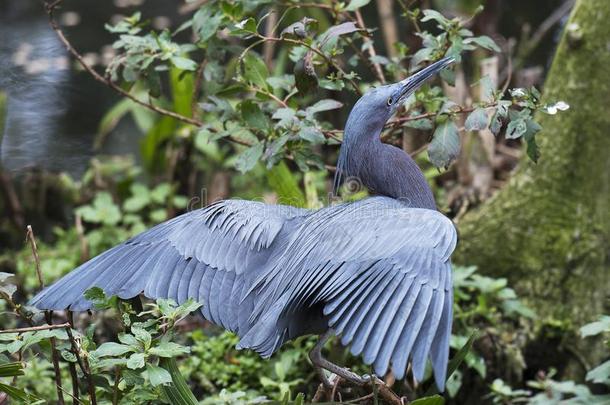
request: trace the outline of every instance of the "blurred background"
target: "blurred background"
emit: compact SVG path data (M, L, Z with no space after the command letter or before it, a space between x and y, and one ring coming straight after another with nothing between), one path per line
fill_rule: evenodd
M31 0L2 0L0 8L0 272L13 275L15 289L1 305L2 328L21 325L10 304L23 304L39 288L29 247L24 244L26 225L31 225L37 238L43 276L47 284L94 255L163 220L220 199L238 197L317 208L328 203L343 126L360 91L402 78L431 60L455 52L463 58L454 70L422 89L399 115L407 118L384 132L384 140L412 153L432 186L440 209L457 223L461 239L456 258L456 314L452 354L462 347L477 328L473 347L449 385L447 399L453 403L557 403L607 401L610 366L607 343L608 311L610 232L608 198L608 119L600 105L607 105L610 80L607 19L610 9L604 0L406 0L294 2L237 1L95 0L63 1L52 15L74 53L51 26L45 4ZM305 354L312 341L299 341L266 363L253 354L234 351L235 338L194 317L185 324L183 341L195 353L180 364L197 397L216 403L243 403L260 396L281 400L287 392L306 392L309 400L318 386ZM43 398L56 396L53 384L36 386L38 377L51 381L52 366L45 354L34 358L18 386ZM461 148L443 165L426 149L447 117L454 124ZM97 339L113 339L117 332L111 317L97 317ZM128 99L109 83L147 104L180 114L184 119L161 114ZM368 369L334 344L336 359L364 372ZM467 115L478 108L492 109L482 126L466 122ZM261 41L247 31L247 19L266 37L292 38L295 42ZM350 21L363 31L349 30L323 40L329 29ZM242 64L243 60L264 70L262 85ZM423 388L396 382L396 389L417 396ZM329 60L308 53L305 43L318 47ZM285 117L299 117L297 130L282 123ZM493 124L502 99L510 109ZM579 328L598 321L597 334ZM523 119L524 131L515 136L516 121ZM74 55L99 74L97 80ZM143 67L143 55L151 55L150 67ZM123 35L141 38L140 42L121 39ZM435 9L440 18L422 12Z

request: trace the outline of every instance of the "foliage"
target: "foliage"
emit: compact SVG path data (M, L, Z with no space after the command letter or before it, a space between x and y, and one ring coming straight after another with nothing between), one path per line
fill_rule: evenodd
M324 163L315 150L320 145L338 145L342 132L333 129L322 119L328 112L342 107L343 103L333 98L340 92L354 92L357 96L372 85L382 84L387 80L400 80L411 72L445 56L452 56L461 62L463 53L478 50L500 53L500 49L489 36L476 36L466 26L470 19L448 18L434 10L409 9L404 16L417 27L422 47L411 54L405 43L396 43L397 56L389 57L359 51L350 56L348 51L361 41L363 51L374 45L369 40L372 31L360 25L353 14L368 2L333 3L330 8L312 3L304 17L297 2L289 2L270 12L266 1L210 1L203 5L174 32L151 30L138 12L106 29L119 37L112 46L119 52L108 66L107 73L112 80L125 83L136 94L159 98L161 105L173 106L177 116L159 118L140 127L148 134L143 146L149 165L162 164L154 150L169 140L171 132L183 134L173 142L213 143L222 139L233 143L231 166L243 173L252 170L260 160L270 168L285 158L293 160L301 171L324 168ZM489 77L484 75L478 83L482 97L470 107L457 105L444 95L440 86L425 86L409 99L384 136L389 139L402 136L404 128L411 127L429 131L433 134L429 152L430 160L435 167L447 167L457 158L460 148L460 131L481 131L488 128L496 135L503 133L510 139L523 138L528 146L528 154L535 161L539 156L534 136L541 128L533 119L533 112L539 110L554 114L569 107L563 102L548 106L540 104L540 93L534 88L499 91ZM263 46L280 47L275 69L264 61L257 52ZM455 85L455 67L442 73L442 80L449 86ZM371 83L362 83L360 71L371 68L377 78ZM273 29L261 30L272 13L279 13L279 18ZM180 42L182 32L191 29L194 41ZM130 111L126 107L110 112L115 119ZM469 113L463 130L458 124L459 115ZM164 87L165 75L169 76L170 88Z
M527 386L536 391L520 389L513 389L500 379L496 379L491 386L490 396L494 403L509 404L517 403L540 404L601 404L610 402L610 394L594 394L587 385L570 380L562 381L553 380L557 370L552 369L547 373L540 373L537 380L528 382ZM587 324L580 328L581 338L589 338L593 336L598 336L603 339L607 350L606 356L610 354L610 316L604 315L597 321ZM610 359L589 370L586 376L586 381L590 383L605 386L607 393L610 388Z

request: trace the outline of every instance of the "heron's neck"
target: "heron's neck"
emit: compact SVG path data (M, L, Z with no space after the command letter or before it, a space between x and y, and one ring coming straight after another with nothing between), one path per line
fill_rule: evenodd
M359 182L374 194L383 195L397 199L411 207L437 209L431 189L419 167L411 157L401 149L381 142L380 135L383 127L383 123L362 122L351 115L346 125L344 138L340 153L335 180L336 185L342 181L350 181L351 188Z

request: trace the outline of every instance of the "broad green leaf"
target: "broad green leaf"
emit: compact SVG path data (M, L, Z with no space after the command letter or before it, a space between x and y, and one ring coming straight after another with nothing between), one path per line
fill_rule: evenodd
M247 53L243 59L243 75L246 80L257 87L263 89L267 89L267 83L266 81L269 75L267 67L262 59L252 53Z
M214 7L212 4L208 3L198 10L193 17L193 29L199 37L199 40L205 42L214 35L221 25L223 18L223 14L214 12Z
M13 294L16 292L17 288L13 283L10 283L6 280L14 276L12 273L0 272L0 292L4 293L5 294L10 298L12 298Z
M320 144L324 143L326 139L324 135L320 130L315 127L309 126L303 126L299 132L299 137L304 140L305 140L314 144Z
M355 11L360 8L365 6L371 1L369 0L351 0L348 5L345 9L345 11Z
M182 70L191 71L195 71L197 68L197 63L194 61L188 58L179 56L173 56L169 59L175 67Z
M114 356L119 356L129 352L133 352L134 350L133 348L127 345L121 344L114 342L106 342L101 345L93 352L97 357Z
M479 82L479 84L482 88L482 101L489 102L491 102L494 98L495 91L496 89L494 84L490 77L488 75L484 75Z
M261 157L263 152L263 143L260 142L248 148L239 154L235 163L235 166L240 172L245 173L252 169L254 167Z
M338 101L330 99L324 99L317 102L312 106L307 108L306 111L307 115L312 115L316 113L331 110L342 108L343 104Z
M331 27L325 32L321 35L320 40L320 44L324 44L329 41L340 36L355 32L360 30L354 22L347 22Z
M447 168L458 155L460 150L460 139L458 129L454 122L448 119L447 121L439 125L436 129L434 133L433 139L428 148L428 152L431 162L438 168L442 167Z
M423 10L423 12L424 17L420 20L423 22L431 21L432 20L436 21L442 26L446 26L451 22L447 18L437 11L429 9Z
M587 324L580 328L580 333L582 337L586 337L593 336L606 332L610 332L610 316L605 315L600 317L597 321Z
M128 359L126 365L129 369L134 369L132 370L143 368L145 364L145 354L143 353L133 353Z
M488 118L486 111L482 108L477 108L471 113L470 113L465 122L465 129L468 131L479 131L483 130L487 128Z
M498 46L494 41L494 40L487 36L483 35L484 36L473 37L464 39L463 43L468 44L473 43L483 48L496 52L501 52L501 50Z
M8 363L0 364L0 378L7 377L12 377L17 376L24 375L23 367L23 363L19 362L12 362Z
M270 129L270 123L266 115L262 111L257 103L252 100L245 100L238 105L241 111L242 119L252 128L261 130L266 131Z
M189 348L178 344L173 342L161 342L156 346L152 347L149 351L150 354L160 357L174 357L191 352Z
M610 382L610 360L608 360L588 372L586 376L586 380L594 383L605 384Z
M134 105L134 102L129 99L125 98L112 106L104 115L100 121L98 128L98 132L94 141L94 148L96 149L102 146L107 134L113 129L114 129L119 122L126 114L130 112Z
M296 118L296 111L290 108L278 108L272 116L272 119L280 120L277 124L278 126L287 127L291 126Z
M24 403L31 403L35 402L39 400L38 398L32 395L27 393L22 389L16 388L6 384L0 383L0 392L4 392L11 398L20 401Z
M267 78L267 83L275 90L282 89L288 91L295 85L295 80L293 75L286 74L281 76L276 76Z
M299 186L295 175L291 173L288 167L284 162L281 162L267 172L267 178L270 186L278 196L279 203L300 207L305 207L305 198Z
M506 135L505 135L507 139L515 139L519 138L525 134L527 130L527 125L525 120L521 118L513 120L509 123L506 131Z
M148 364L147 363L146 368L148 376L150 382L153 387L160 385L168 384L172 382L172 377L168 371L160 367Z

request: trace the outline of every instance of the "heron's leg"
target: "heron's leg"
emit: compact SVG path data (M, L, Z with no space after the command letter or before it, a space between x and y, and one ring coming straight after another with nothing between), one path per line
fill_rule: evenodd
M364 385L370 382L370 376L361 376L335 364L329 361L323 357L321 352L324 345L330 337L334 335L334 331L330 329L320 336L319 341L309 354L311 360L323 383L327 387L332 387L332 384L328 380L324 374L323 369L325 369L341 377L346 380L358 385Z

